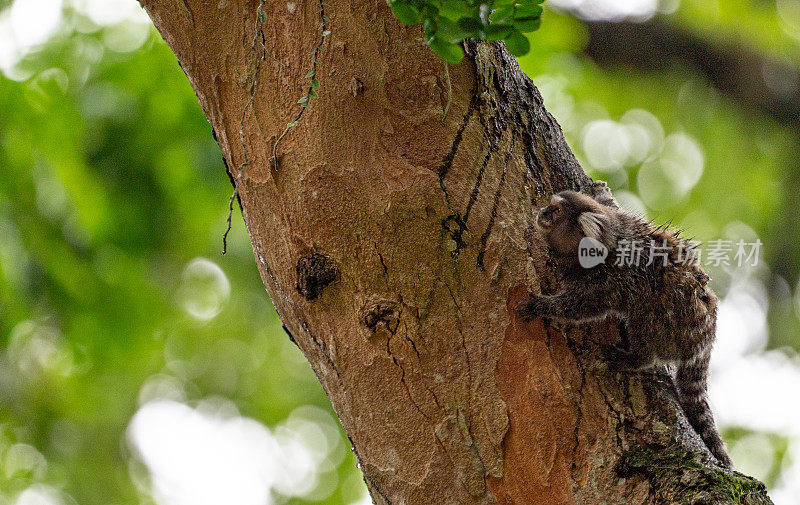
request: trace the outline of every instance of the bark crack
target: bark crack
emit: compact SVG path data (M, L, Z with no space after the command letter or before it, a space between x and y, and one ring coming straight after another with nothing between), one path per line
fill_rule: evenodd
M409 399L409 400L417 412L421 415L431 424L431 418L426 414L424 412L419 405L414 399L407 383L405 379L406 373L405 369L390 349L390 345L391 335L387 337L386 351L395 366L397 366L401 372L400 380Z
M193 26L195 24L193 12L188 2L188 0L183 0L183 4L188 14L190 22Z
M251 47L252 51L256 52L256 47L260 37L261 47L261 53L257 60L253 74L253 82L248 99L242 110L239 123L239 133L240 143L243 154L243 162L238 166L234 185L234 189L229 199L229 207L227 219L227 228L223 235L223 245L222 254L225 255L227 251L227 238L232 226L233 201L239 198L241 181L244 170L250 163L244 130L244 124L247 112L251 108L258 89L258 77L261 65L266 58L267 51L266 46L266 40L263 30L263 22L266 16L263 9L267 0L261 0L256 10L255 32L253 36Z
M509 161L513 154L516 137L512 136L508 153L506 155L504 162L502 174L495 194L489 222L485 230L480 239L480 245L477 257L477 267L482 270L485 270L484 261L484 257L487 245L488 239L491 233L497 214L501 195L505 182Z
M372 241L373 246L378 257L380 263L383 270L385 287L386 287L388 291L389 284L389 280L388 267L385 260L383 255L380 250L376 241Z
M311 331L306 321L298 315L297 316L303 329L310 338L314 344L319 350L332 370L341 381L341 378L338 370L328 351L326 343L315 336Z
M450 150L443 160L437 172L442 189L444 190L444 180L451 167L456 154L463 138L463 134L474 112L478 109L479 101L479 97L477 93L477 82L474 90L473 88L472 96L467 109L453 139ZM446 189L444 194L447 194Z
M446 281L444 283L456 308L455 317L456 315L456 327L461 338L460 342L464 353L467 373L468 385L468 393L467 402L469 422L468 424L471 424L471 408L472 384L473 380L471 362L467 348L460 315L461 311L461 308L450 286Z
M584 413L583 406L583 391L587 382L586 373L582 366L580 367L581 381L578 387L577 410L577 417L574 430L574 447L572 453L572 468L573 474L577 469L578 457L580 445L580 431L583 420Z
M617 409L609 398L607 393L600 382L598 384L598 390L614 419L617 425L614 431L617 444L620 450L624 450L627 444L624 444L620 432L624 426L624 414Z
M326 37L331 34L328 25L330 20L325 13L325 4L323 0L319 0L319 14L321 35L319 41L312 52L312 70L305 76L311 80L306 89L306 94L297 102L300 106L300 110L292 121L288 122L281 134L277 138L273 147L272 165L277 171L278 165L278 146L288 133L290 129L297 125L304 113L311 105L311 100L317 98L317 89L320 83L316 77L317 67L319 63L319 56L323 49Z
M451 251L451 257L456 258L465 244L463 240L463 233L466 229L466 224L457 211L454 209L447 189L444 180L452 166L456 154L463 138L463 134L473 115L479 108L481 99L478 93L478 81L476 78L471 93L471 97L467 107L467 110L455 134L449 151L445 156L437 172L440 187L451 215L443 221L443 228L448 232L455 244ZM455 223L456 229L450 229L450 222Z
M492 153L496 150L495 146L491 146L485 156L481 167L476 178L476 182L471 192L470 197L463 216L463 221L466 226L472 207L477 199L478 193L483 179L484 173L490 160Z
M466 343L461 317L461 307L456 298L450 285L446 282L444 282L455 307L456 328L461 338L460 343L464 354L467 376L466 418L464 417L462 408L458 407L459 416L463 421L470 452L477 461L480 466L480 471L482 482L482 488L479 494L485 494L487 489L487 476L485 470L486 466L482 459L480 452L475 444L472 429L472 404L473 374L471 361ZM474 494L469 488L465 481L465 488L470 494Z

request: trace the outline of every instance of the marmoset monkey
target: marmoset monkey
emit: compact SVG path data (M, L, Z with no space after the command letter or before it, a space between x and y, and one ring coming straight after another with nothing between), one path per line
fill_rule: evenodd
M625 323L628 343L627 350L617 346L606 347L605 353L613 368L625 370L641 370L659 364L676 364L675 381L682 407L691 425L722 465L731 469L732 463L715 425L707 399L707 378L710 354L715 337L717 298L707 285L709 278L696 262L691 244L666 227L655 227L619 208L605 183L599 182L594 185L595 197L571 191L564 191L553 196L548 205L538 213L535 226L544 236L553 255L561 266L563 277L561 290L557 295L547 296L532 294L517 308L527 320L541 316L575 323L614 317ZM578 255L586 256L587 248L609 253L602 262L602 254L585 268Z

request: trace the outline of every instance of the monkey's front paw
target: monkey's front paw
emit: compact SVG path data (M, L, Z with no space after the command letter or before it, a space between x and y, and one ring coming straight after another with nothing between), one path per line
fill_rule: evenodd
M592 191L594 199L603 205L612 206L612 207L617 206L617 204L612 194L610 189L604 181L597 180L592 185Z
M597 180L592 183L592 188L595 195L598 195L602 193L606 193L610 194L610 190L606 182L599 180Z
M542 299L540 296L530 293L529 294L529 298L521 302L517 305L516 310L526 321L530 321L535 318L544 315L544 310Z

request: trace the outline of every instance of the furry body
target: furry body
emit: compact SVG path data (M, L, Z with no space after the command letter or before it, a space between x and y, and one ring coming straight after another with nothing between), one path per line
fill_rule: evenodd
M528 299L520 304L519 311L528 319L543 316L575 323L615 316L626 324L627 348L613 346L606 349L606 357L616 369L642 370L660 363L676 364L675 380L681 404L690 423L722 465L729 468L732 464L714 422L706 394L709 359L716 332L717 299L707 284L709 279L694 259L692 245L665 227L655 227L619 208L604 183L595 183L595 197L568 191L553 196L549 205L540 211L535 226L545 237L552 253L561 266L563 277L560 293L550 296L530 294ZM583 237L589 237L602 243L610 251L606 261L592 268L583 268L578 261L578 246ZM633 244L641 244L638 254L630 254L628 262L619 261L618 251Z

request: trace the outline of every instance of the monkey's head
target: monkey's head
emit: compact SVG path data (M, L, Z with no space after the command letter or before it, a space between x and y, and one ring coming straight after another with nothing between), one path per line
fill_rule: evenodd
M697 312L703 316L716 313L717 307L717 298L708 283L711 279L698 265L693 265L691 271L686 274L691 279L693 288L693 299Z
M539 211L536 221L536 228L543 233L549 245L553 251L562 256L574 256L577 260L577 251L581 240L586 236L603 243L609 250L616 245L616 239L614 231L615 217L613 209L599 203L589 196L572 191L564 191L552 196L548 205Z

